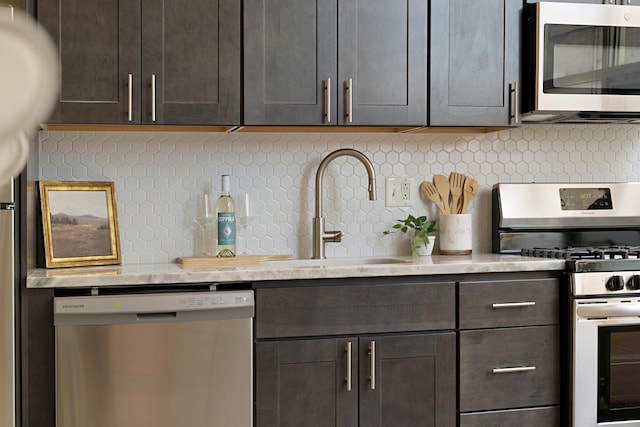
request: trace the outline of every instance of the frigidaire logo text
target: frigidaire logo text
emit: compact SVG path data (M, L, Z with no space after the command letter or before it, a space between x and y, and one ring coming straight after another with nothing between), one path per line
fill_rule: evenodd
M62 308L69 309L74 309L83 308L85 307L84 304L64 304L63 303Z

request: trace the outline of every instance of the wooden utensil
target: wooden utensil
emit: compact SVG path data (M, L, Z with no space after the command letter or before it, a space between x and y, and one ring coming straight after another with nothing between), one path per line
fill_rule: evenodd
M433 182L437 190L440 195L443 202L444 210L445 215L451 213L449 197L450 195L450 187L449 180L446 176L438 174L433 176Z
M470 203L477 193L478 191L477 181L474 179L467 176L464 183L463 192L463 201L462 208L460 213L467 213L467 209Z
M451 197L451 213L457 214L460 213L461 204L460 199L463 193L463 188L465 179L465 175L460 173L455 172L451 172L449 176L450 189Z
M425 197L433 202L439 209L441 213L445 214L445 207L438 191L433 183L425 181L420 184L420 189L422 193Z

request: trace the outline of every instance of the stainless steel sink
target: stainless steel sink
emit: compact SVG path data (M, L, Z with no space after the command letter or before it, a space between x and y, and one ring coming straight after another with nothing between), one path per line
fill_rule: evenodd
M344 258L314 259L303 259L265 262L265 265L274 266L285 268L303 268L326 267L350 267L372 265L396 264L411 263L413 260L409 257L346 257Z

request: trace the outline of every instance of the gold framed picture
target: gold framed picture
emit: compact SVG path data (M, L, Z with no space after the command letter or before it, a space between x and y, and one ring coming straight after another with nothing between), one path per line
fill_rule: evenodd
M121 258L114 183L108 182L61 181L39 181L44 240L45 262L47 268L120 264Z

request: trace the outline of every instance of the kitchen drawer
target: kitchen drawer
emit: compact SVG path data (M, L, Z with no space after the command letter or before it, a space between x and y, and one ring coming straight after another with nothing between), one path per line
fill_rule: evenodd
M460 427L502 427L506 426L529 427L560 427L560 411L558 406L553 407L547 407L488 412L463 414L460 415Z
M540 326L489 330L461 331L459 335L460 391L460 403L459 408L462 412L537 406L554 405L559 403L560 373L559 338L559 326ZM506 368L522 369L528 367L532 370L509 372L497 372L493 370Z
M328 285L297 287L264 287L256 290L256 338L272 338L391 332L404 332L455 329L455 287L453 282L430 283L420 282L408 282L394 283L388 281L377 284L349 284L350 280L345 280L345 286L336 281Z
M499 327L546 325L559 324L559 280L554 278L543 279L471 282L460 282L459 287L459 329L477 329Z

